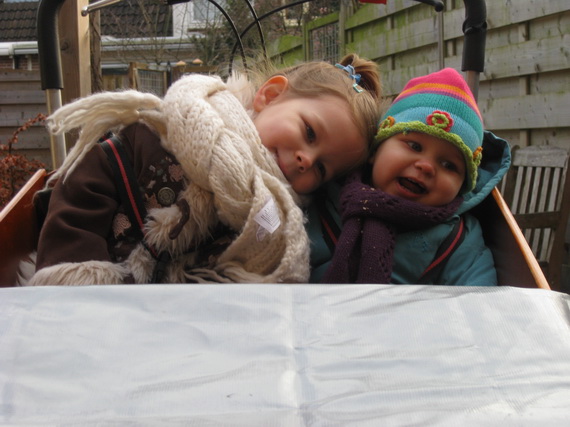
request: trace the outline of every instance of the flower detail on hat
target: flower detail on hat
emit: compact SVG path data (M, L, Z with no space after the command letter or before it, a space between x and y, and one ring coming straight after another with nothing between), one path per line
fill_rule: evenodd
M395 121L394 117L390 116L388 116L381 122L379 128L382 129L386 129L391 127L394 126L395 122Z
M442 111L437 110L430 114L427 118L426 123L431 126L437 127L447 132L450 132L454 122L452 118L449 113Z

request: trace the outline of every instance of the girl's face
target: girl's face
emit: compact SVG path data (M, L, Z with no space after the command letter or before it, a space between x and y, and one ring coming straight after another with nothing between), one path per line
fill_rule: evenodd
M466 168L464 159L459 149L447 141L422 133L412 132L407 134L401 133L394 135L381 143L371 161L373 162L372 179L373 186L391 195L397 196L429 206L440 206L451 202L458 195L465 178Z
M313 98L306 98L286 96L288 80L282 76L277 76L268 80L258 91L254 100L254 109L257 114L253 120L263 144L274 156L283 174L297 193L306 194L316 190L320 185L358 165L365 159L367 147L366 141L351 118L348 103L335 96L324 95Z

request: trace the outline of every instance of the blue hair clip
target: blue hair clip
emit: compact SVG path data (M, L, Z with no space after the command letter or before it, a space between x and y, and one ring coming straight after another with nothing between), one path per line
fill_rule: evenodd
M356 82L352 85L354 90L359 93L360 93L364 90L359 86L359 83L361 79L361 75L356 73L354 68L352 65L348 65L344 66L338 63L334 65L336 66L336 67L345 71L348 73L349 77L355 81Z

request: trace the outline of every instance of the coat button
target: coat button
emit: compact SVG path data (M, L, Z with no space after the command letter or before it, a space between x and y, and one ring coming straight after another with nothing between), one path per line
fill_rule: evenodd
M161 205L166 207L171 205L174 203L176 195L175 194L174 190L168 187L164 187L159 190L157 195L158 201Z

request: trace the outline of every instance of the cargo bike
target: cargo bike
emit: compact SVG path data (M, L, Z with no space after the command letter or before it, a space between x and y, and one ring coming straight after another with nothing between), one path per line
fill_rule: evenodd
M476 215L482 224L486 244L490 247L494 257L500 285L521 287L551 289L542 270L499 190L495 188L490 196L477 208ZM14 286L17 280L17 273L19 262L30 254L35 248L39 231L33 204L33 195L45 185L47 174L45 170L38 170L0 214L0 233L1 239L0 257L3 261L0 267L0 286ZM61 104L61 91L63 85L59 47L57 14L65 0L44 0L39 2L38 17L38 42L42 88L46 93L48 113L55 111ZM466 80L476 96L478 91L479 75L483 70L486 29L486 9L484 0L465 0L464 45L462 69L465 73ZM240 34L223 7L215 1L211 1L224 15L230 23L237 40L231 55L230 64L239 49L244 65L246 61L241 38L256 25L264 47L263 34L261 30L260 21L271 14L288 7L305 3L310 0L291 2L263 16L257 16L250 2L246 1L254 18L251 24ZM65 156L65 144L62 136L51 136L51 151L54 165L60 164ZM85 13L118 2L115 0L103 0L87 6ZM444 8L441 1L416 0L433 6L437 12ZM386 0L372 0L361 3L386 3ZM167 0L170 5L180 0Z
M496 261L501 286L361 285L268 284L170 285L8 287L0 290L0 388L3 392L0 419L8 425L79 425L266 426L491 425L512 426L569 425L568 401L570 380L570 297L551 290L500 193L496 189L477 212ZM39 171L2 214L2 261L2 280L15 272L19 260L31 250L37 237L32 201L33 193L45 183L46 171Z

